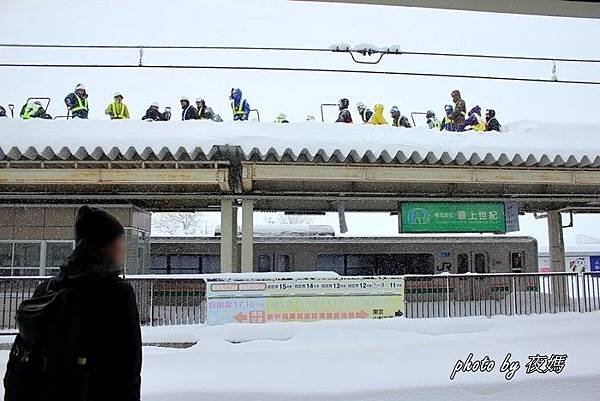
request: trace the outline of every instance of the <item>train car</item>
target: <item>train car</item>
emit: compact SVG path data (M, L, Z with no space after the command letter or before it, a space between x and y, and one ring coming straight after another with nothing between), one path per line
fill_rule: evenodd
M531 237L503 236L480 236L476 237L458 236L435 237L431 236L399 237L341 237L318 235L303 235L273 236L257 236L254 240L254 270L258 272L334 271L341 275L384 275L462 273L511 273L538 272L537 241ZM220 247L218 235L214 237L151 237L151 262L147 273L160 274L218 273L220 261L219 255Z

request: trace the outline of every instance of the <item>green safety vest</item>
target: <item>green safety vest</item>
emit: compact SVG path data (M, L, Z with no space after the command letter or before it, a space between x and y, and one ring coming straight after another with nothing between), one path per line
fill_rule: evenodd
M88 110L88 105L87 98L81 98L76 94L75 93L76 100L77 98L77 103L71 110L71 112L74 112L82 110Z
M236 109L235 104L235 103L233 100L231 103L231 107L234 115L243 115L244 113L243 107L244 103L244 102L243 98L240 102L238 107Z
M125 105L122 103L112 102L111 105L112 117L116 119L124 119L125 117L125 113L124 115L125 109ZM119 107L120 105L120 109L119 111Z

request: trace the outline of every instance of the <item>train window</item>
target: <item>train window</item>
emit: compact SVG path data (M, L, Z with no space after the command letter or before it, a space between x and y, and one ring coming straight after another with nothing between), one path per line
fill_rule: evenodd
M358 275L376 275L376 255L346 255L346 264L345 275L353 276Z
M46 247L46 268L59 267L65 261L66 257L70 254L73 249L73 242L47 242Z
M422 274L434 274L434 258L432 254L387 254L385 255L377 255L378 265L378 273L382 275Z
M271 256L269 255L261 254L259 255L258 256L258 260L257 271L260 272L270 272L271 270Z
M458 274L463 274L469 272L469 258L467 254L462 253L457 255L457 270Z
M328 254L321 254L317 256L315 269L318 271L334 271L341 275L345 275L344 267L345 264L344 259L345 261L344 255Z
M220 265L220 255L202 255L201 258L202 273L206 274L219 273L221 272Z
M517 273L521 273L523 270L523 253L521 252L511 252L511 266L512 272Z
M12 267L13 249L13 244L11 243L0 243L0 267ZM9 272L8 276L9 274L10 276L10 270Z
M487 255L483 253L476 253L474 257L474 264L475 272L478 273L487 273L488 268L487 263Z
M290 256L285 254L279 254L281 255L277 255L276 262L275 271L280 272L289 272L290 270Z
M40 267L41 243L22 243L16 242L14 248L14 267ZM15 272L15 276L19 274Z
M200 259L198 255L171 255L171 274L187 274L200 273L200 265L199 263Z
M165 255L151 255L150 262L150 270L152 273L159 274L163 274L167 273L167 256Z

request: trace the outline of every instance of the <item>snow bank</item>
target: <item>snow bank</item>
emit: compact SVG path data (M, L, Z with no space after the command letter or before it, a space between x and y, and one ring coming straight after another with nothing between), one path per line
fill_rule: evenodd
M355 321L252 325L228 325L220 327L206 327L148 328L144 330L144 341L171 340L198 341L197 345L187 350L157 351L151 348L146 349L144 360L144 400L244 400L248 401L293 400L329 401L388 400L503 400L596 400L600 385L600 373L596 366L600 353L597 342L600 331L600 313L485 318ZM546 355L566 353L568 357L563 373L525 374L528 357L537 353ZM448 379L457 359L464 360L470 352L476 359L487 355L496 362L497 368L489 373L459 373L453 382ZM522 365L510 382L497 370L508 352Z
M523 121L506 124L504 132L484 133L466 132L462 133L442 132L422 128L402 129L389 126L353 125L326 123L298 123L282 124L249 122L245 123L198 121L151 123L139 121L115 121L93 120L54 121L38 120L0 119L0 149L7 154L12 147L17 147L24 153L31 145L41 153L47 145L57 153L66 145L73 153L82 145L90 153L97 147L102 147L107 154L113 147L118 147L124 154L129 147L135 147L140 154L146 147L152 147L156 154L164 147L168 147L174 154L180 146L191 152L198 146L208 153L213 145L239 145L247 155L256 147L264 154L272 147L281 155L288 147L297 155L305 148L314 156L322 148L329 156L338 149L344 156L355 150L361 156L369 151L377 156L386 150L392 157L400 150L407 156L416 151L424 157L429 152L434 152L438 157L445 151L453 157L462 152L468 159L474 152L483 159L488 152L498 159L503 153L511 160L519 154L524 160L531 154L539 160L545 154L552 160L559 155L565 162L572 155L579 161L585 155L593 162L600 153L600 125L553 124L530 121Z

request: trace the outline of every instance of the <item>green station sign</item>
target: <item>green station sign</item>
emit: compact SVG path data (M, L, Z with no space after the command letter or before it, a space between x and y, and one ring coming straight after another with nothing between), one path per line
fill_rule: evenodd
M400 233L507 233L507 228L504 202L402 202L400 206Z

